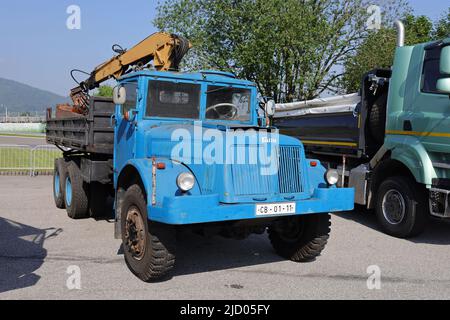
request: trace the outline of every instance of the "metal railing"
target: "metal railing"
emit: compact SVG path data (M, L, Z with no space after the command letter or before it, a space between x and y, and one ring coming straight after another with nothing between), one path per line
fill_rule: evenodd
M33 146L21 145L0 145L0 174L10 174L14 175L27 174L31 176L35 176L42 173L52 173L54 166L54 160L57 158L62 157L62 152L54 146L48 145Z
M8 112L7 114L5 113L0 113L0 123L41 123L45 122L46 118L46 116L45 112L30 112L26 113L14 112Z

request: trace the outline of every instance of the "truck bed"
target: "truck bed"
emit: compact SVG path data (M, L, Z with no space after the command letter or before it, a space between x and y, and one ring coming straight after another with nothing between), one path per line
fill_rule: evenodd
M304 143L306 151L310 154L340 158L344 156L359 160L369 159L374 156L384 142L384 134L385 118L374 113L374 104L383 96L387 97L389 82L392 72L388 69L375 69L366 74L363 78L360 94L352 94L327 98L319 98L314 100L277 105L274 120L274 125L279 128L281 133L299 138ZM381 114L386 114L386 102L379 109Z
M296 137L302 141L308 151L315 153L320 153L341 155L358 156L361 150L360 145L360 121L357 110L361 101L361 97L357 94L321 99L317 99L309 101L277 105L277 110L274 120L274 125L279 128L281 133Z
M46 137L47 143L86 153L94 153L108 155L113 155L114 141L114 129L111 125L111 116L114 114L115 106L112 99L100 97L91 97L90 104L90 110L88 116L68 116L52 118L51 115L47 115Z

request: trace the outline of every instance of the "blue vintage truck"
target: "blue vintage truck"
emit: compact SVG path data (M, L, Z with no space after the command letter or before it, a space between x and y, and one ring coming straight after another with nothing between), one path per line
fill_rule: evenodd
M114 213L117 237L122 237L125 259L132 272L144 281L153 281L167 275L175 264L176 234L178 228L185 227L197 232L213 232L231 238L242 239L253 233L262 234L267 230L275 251L283 257L299 262L312 260L318 256L326 245L330 230L330 212L353 210L354 189L336 188L338 173L333 169L327 170L317 160L305 158L304 147L298 139L278 134L276 128L268 127L263 109L270 114L275 106L270 102L263 106L259 103L256 85L248 81L236 79L232 74L214 71L203 71L192 73L157 70L133 70L120 76L112 99L89 96L88 111L83 115L72 113L60 114L54 117L49 113L47 121L47 142L59 146L64 152L64 157L55 161L54 196L57 208L66 208L69 217L77 219Z

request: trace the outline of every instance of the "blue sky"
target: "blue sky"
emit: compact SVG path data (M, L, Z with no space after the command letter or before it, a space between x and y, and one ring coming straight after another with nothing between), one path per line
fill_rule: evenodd
M157 31L152 24L158 0L138 0L122 1L100 0L57 0L41 0L37 1L25 0L1 0L0 8L0 77L6 78L18 81L63 95L67 95L70 89L75 86L69 75L69 71L74 68L90 71L97 65L112 56L111 45L118 42L125 48L129 48L153 32ZM425 14L436 20L448 8L448 0L409 0L416 14ZM81 9L81 30L68 30L65 25L68 16L66 12L67 6L77 4Z

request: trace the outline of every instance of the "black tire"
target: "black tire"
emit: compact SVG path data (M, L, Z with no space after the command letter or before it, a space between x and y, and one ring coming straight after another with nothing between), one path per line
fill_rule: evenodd
M331 218L330 214L315 214L313 215L304 215L285 218L277 222L268 229L269 238L277 254L284 258L297 262L307 262L312 261L319 256L326 246L329 237L331 222Z
M173 268L175 264L176 236L175 228L173 226L165 225L149 221L147 215L147 206L144 195L139 185L133 185L126 191L122 205L121 212L121 222L122 238L125 260L129 268L137 277L146 282L150 282L160 280L166 277ZM129 217L129 212L134 212L134 216L139 216L142 221L142 226L137 228L138 224L132 222L132 217L127 223L127 217ZM139 241L144 244L138 250L131 248ZM138 233L143 236L133 242L137 237Z
M375 211L379 222L384 232L392 236L400 238L408 238L416 236L423 232L427 224L429 214L428 203L425 188L409 177L397 176L388 179L383 182L378 189Z
M113 218L113 204L112 189L112 185L106 185L94 182L89 185L90 192L89 201L89 214L91 218Z
M67 173L66 161L62 158L58 158L60 159L55 159L54 167L53 180L53 194L56 207L60 209L65 209L65 181Z
M81 172L78 166L75 162L72 161L68 163L67 169L67 173L65 185L65 204L67 213L70 218L75 219L83 219L89 217L89 209L88 184L85 183L81 175ZM71 191L69 196L69 187Z
M386 124L386 119L387 101L388 97L387 93L384 93L375 101L372 107L370 112L369 123L369 127L371 135L375 141L379 144L383 144L384 143Z

